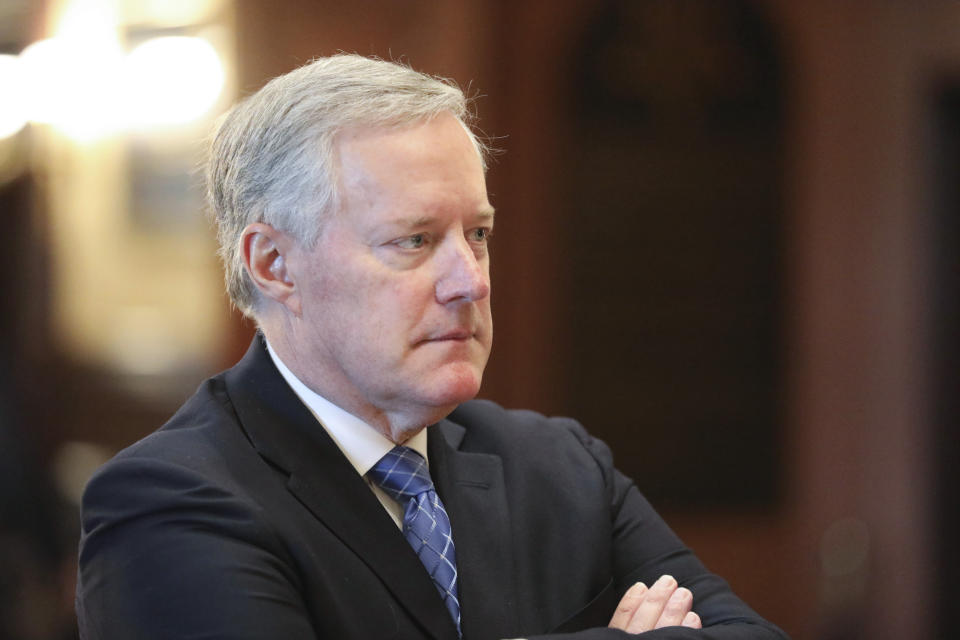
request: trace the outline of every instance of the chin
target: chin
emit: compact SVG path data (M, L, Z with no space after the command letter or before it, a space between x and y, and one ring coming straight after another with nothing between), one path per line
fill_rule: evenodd
M432 390L437 391L433 404L438 407L449 407L448 412L460 404L474 398L480 390L482 379L482 368L472 365L463 364L452 367L445 367L443 371L438 372L441 378L431 377L434 381L431 385Z

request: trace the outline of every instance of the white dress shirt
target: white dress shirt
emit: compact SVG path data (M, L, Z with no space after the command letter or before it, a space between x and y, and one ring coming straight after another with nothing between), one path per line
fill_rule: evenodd
M402 529L404 507L395 501L365 474L396 444L376 429L308 388L282 361L265 339L269 354L280 373L291 388L312 413L359 474L366 482L398 527ZM427 434L425 428L402 444L421 454L429 465L427 454Z

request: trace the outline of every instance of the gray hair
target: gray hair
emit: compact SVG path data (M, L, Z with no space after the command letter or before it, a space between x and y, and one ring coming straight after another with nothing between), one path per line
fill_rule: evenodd
M463 123L485 166L485 146L467 125L472 119L464 94L452 81L423 74L400 64L346 53L319 59L270 81L260 90L238 103L222 120L211 142L206 168L207 200L218 227L219 253L224 266L227 292L238 309L253 319L262 298L245 269L240 239L245 226L260 221L292 235L302 246L312 246L318 238L324 219L338 207L337 174L334 159L336 135L345 128L355 126L401 126L449 112Z

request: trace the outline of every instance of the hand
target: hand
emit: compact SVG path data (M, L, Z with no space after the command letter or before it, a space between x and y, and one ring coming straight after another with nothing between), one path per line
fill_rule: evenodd
M698 615L691 610L693 599L692 593L688 589L680 587L672 576L664 575L655 582L649 590L643 583L636 583L626 592L619 604L608 626L635 634L667 626L682 626L697 629L701 628L701 621Z

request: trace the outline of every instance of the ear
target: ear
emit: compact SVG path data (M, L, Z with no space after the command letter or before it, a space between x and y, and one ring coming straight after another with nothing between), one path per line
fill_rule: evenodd
M243 230L240 241L244 263L250 278L263 296L283 306L296 315L300 315L300 301L295 281L287 265L288 252L294 247L295 241L285 233L269 225L262 223L252 223Z

